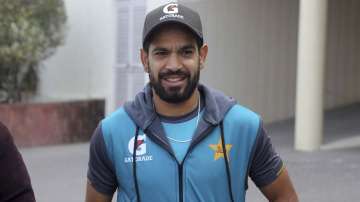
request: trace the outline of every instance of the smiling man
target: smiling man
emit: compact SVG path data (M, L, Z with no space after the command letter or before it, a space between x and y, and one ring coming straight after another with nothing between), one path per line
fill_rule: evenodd
M274 150L258 115L219 92L199 83L200 73L204 66L208 51L208 46L203 39L201 20L199 14L191 9L176 3L169 3L150 12L146 17L143 32L143 48L140 53L144 69L148 74L150 82L134 99L103 120L102 120L91 139L86 202L110 202L116 189L118 202L136 201L151 202L193 202L197 201L210 202L245 201L248 176L252 179L269 201L299 201L283 163L279 156Z

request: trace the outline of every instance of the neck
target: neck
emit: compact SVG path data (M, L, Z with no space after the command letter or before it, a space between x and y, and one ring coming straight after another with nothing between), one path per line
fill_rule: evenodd
M198 90L196 89L190 97L190 98L183 102L179 103L169 103L163 100L153 91L153 100L156 111L158 113L164 116L168 116L172 117L181 116L186 114L192 111L196 108L198 104L198 100L200 95Z

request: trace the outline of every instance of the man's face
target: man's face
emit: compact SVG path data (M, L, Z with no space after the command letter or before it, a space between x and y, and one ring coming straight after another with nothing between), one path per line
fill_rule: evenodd
M166 29L161 29L153 39L150 44L148 53L142 52L142 59L145 67L145 71L149 73L150 84L157 95L163 100L170 103L180 103L190 98L197 86L199 81L201 65L203 61L201 57L195 40L192 35L176 26L166 26Z

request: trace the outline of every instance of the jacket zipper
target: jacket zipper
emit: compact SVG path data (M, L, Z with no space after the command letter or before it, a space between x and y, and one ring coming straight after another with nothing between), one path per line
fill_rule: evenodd
M178 164L179 180L179 201L182 202L183 202L183 163L179 164Z
M183 165L188 155L193 149L196 146L192 146L187 152L184 157L184 158L180 165L176 158L177 157L173 156L178 164L179 180L179 202L183 202L184 201L183 196ZM202 133L206 134L204 133L209 133L213 128L208 128L207 130Z
M179 183L178 181L179 191L179 202L183 202L183 179L182 181L183 175L183 163L186 157L185 155L183 162L180 164L176 158L176 157L173 152L169 152L171 151L165 149L175 161L177 163L178 169L178 179Z
M196 146L192 146L187 152L184 157L183 161L180 164L178 161L173 153L173 152L168 151L168 152L173 158L176 162L178 166L178 177L179 183L178 181L179 187L179 202L183 202L184 201L183 196L183 165L188 155L193 149ZM204 130L203 134L208 133L214 128L210 127L205 131Z

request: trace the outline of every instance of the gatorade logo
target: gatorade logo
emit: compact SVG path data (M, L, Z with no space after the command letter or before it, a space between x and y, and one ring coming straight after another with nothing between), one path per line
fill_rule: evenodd
M139 135L136 143L136 156L142 155L146 154L146 142L145 144L146 136L144 135ZM128 144L128 147L130 154L133 154L134 146L134 141L135 137L134 137L132 138L131 138Z
M163 8L163 12L167 14L173 14L178 13L178 4L174 3L171 3L167 5Z
M146 142L146 136L145 134L143 135L139 135L135 146L136 148L136 155L135 160L136 162L145 161L151 161L153 160L153 156L151 155L144 155L147 153ZM130 163L134 162L133 156L134 145L134 141L135 137L132 137L129 142L128 145L128 150L131 155L124 158L124 163Z
M164 20L168 18L178 18L183 20L184 18L184 16L177 13L179 12L178 8L178 4L176 3L169 3L171 4L167 4L163 9L163 11L166 15L160 17L159 19L160 21Z

